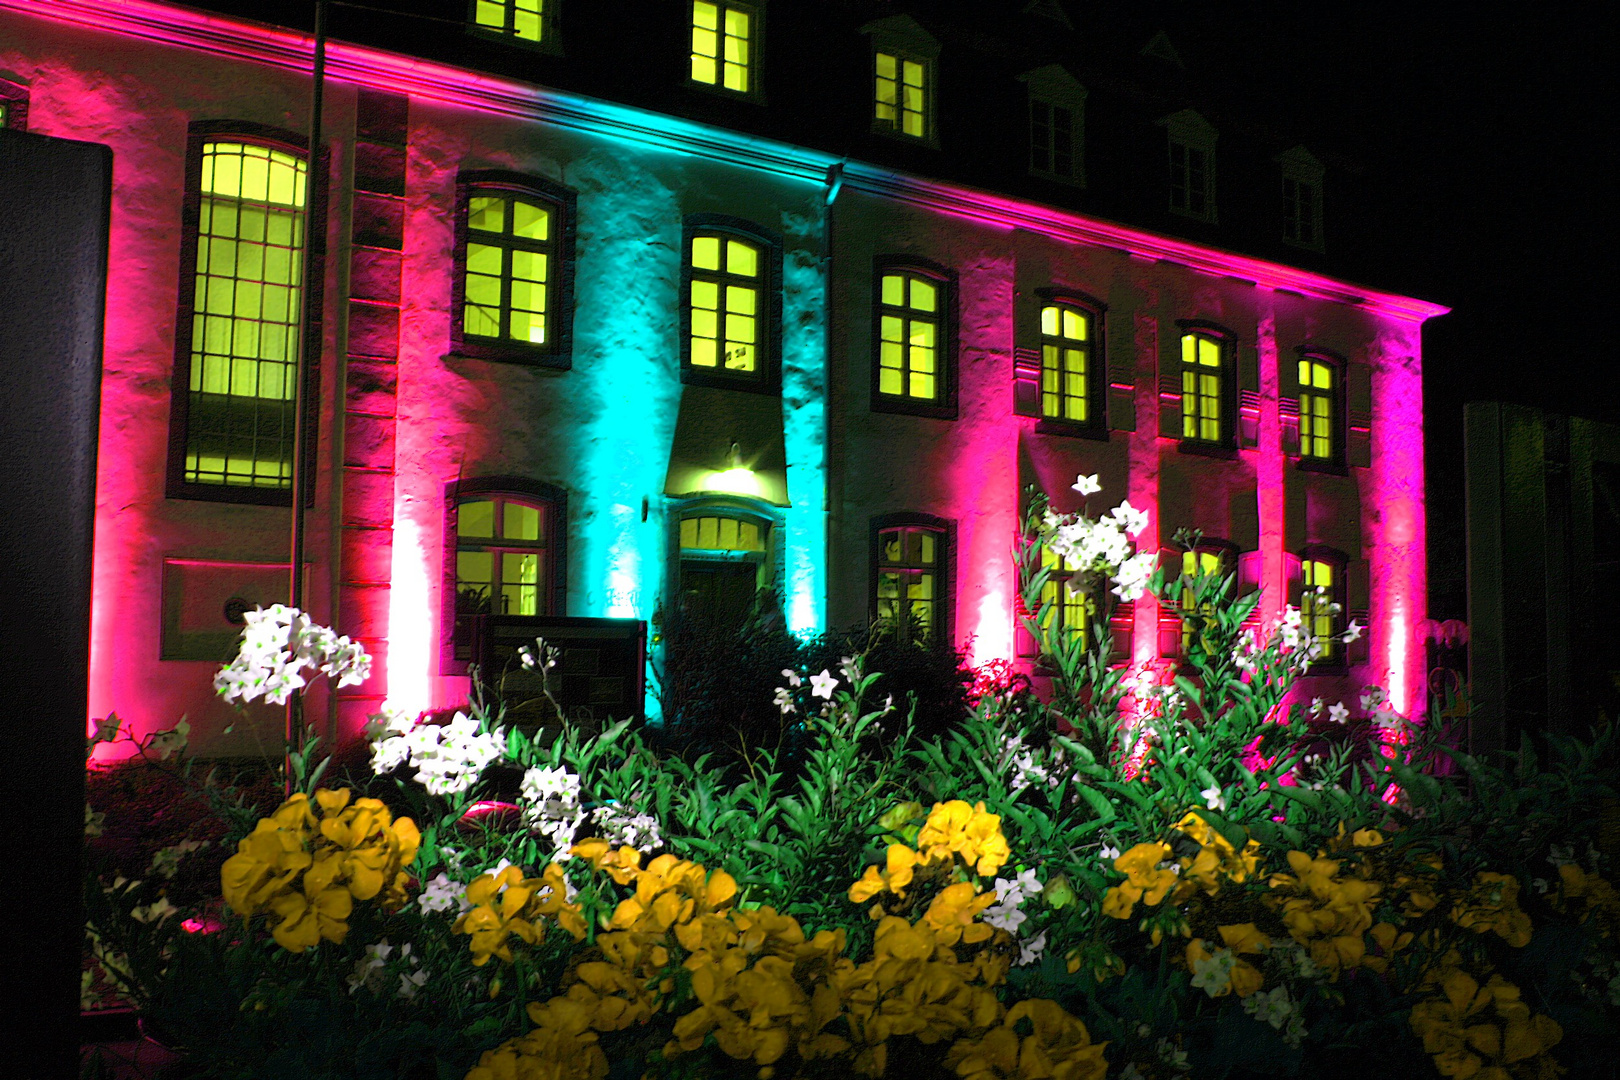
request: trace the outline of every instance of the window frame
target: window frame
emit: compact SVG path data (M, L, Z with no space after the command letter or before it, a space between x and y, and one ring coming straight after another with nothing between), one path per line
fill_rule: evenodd
M1328 395L1332 412L1330 419L1331 455L1325 458L1308 455L1305 451L1305 417L1304 408L1307 390L1297 377L1294 381L1296 420L1298 426L1297 465L1301 470L1347 475L1347 452L1348 431L1346 387L1348 360L1337 353L1315 346L1306 345L1296 348L1295 365L1306 362L1325 364L1332 372L1333 385Z
M717 80L713 83L705 83L692 77L691 62L694 55L691 38L695 28L695 0L688 0L685 6L687 12L686 27L687 59L685 84L690 87L722 98L762 103L764 99L762 84L766 0L707 0L720 9L720 18L723 22L725 8L732 8L747 12L751 21L751 30L749 38L748 88L742 91L725 88L723 80L723 31L720 31L722 56L717 58Z
M1178 447L1185 452L1221 457L1235 456L1237 430L1236 415L1238 400L1236 361L1237 336L1223 326L1203 320L1176 320L1178 330L1175 340L1175 362L1177 374L1178 392L1181 396L1180 415L1183 434L1178 436ZM1182 358L1183 340L1187 335L1197 335L1216 341L1220 347L1221 362L1219 368L1221 383L1218 400L1221 410L1219 439L1188 438L1184 433L1187 416L1183 374L1189 367Z
M940 579L935 600L937 617L927 645L954 645L956 568L956 524L953 520L921 512L898 512L873 516L869 522L869 568L868 581L869 619L872 625L879 623L879 599L878 588L882 565L882 532L896 528L924 529L935 533L936 565Z
M869 71L871 98L870 129L872 133L907 143L937 147L936 119L937 73L936 57L930 57L890 41L873 41ZM903 95L897 92L904 85L904 64L908 62L919 64L922 70L922 135L912 135L904 131ZM895 79L897 91L895 120L891 125L877 116L878 99L877 86L879 78L878 60L879 54L893 56L896 63Z
M540 40L534 40L517 37L515 31L499 30L476 22L479 0L468 0L466 32L477 37L549 55L560 55L562 51L558 37L559 9L563 0L542 0L540 16ZM492 0L505 8L509 21L515 9L515 0Z
M1304 628L1315 636L1305 616L1305 592L1314 590L1305 586L1306 566L1310 563L1320 563L1332 566L1334 582L1330 589L1329 602L1339 604L1339 612L1333 616L1333 635L1342 635L1347 628L1349 617L1348 589L1349 557L1343 551L1324 544L1310 544L1299 552L1298 600ZM1306 669L1305 675L1326 675L1343 674L1348 671L1348 645L1336 641L1331 652L1326 652Z
M781 390L782 314L782 267L783 245L780 237L745 219L724 214L692 214L683 221L679 302L680 320L680 377L682 383L780 396ZM755 373L729 373L718 367L713 370L696 367L691 363L691 287L694 276L692 248L694 238L701 234L715 234L744 240L759 246L761 259L760 287L763 297L755 318L765 320L766 326L756 329L756 343L761 355Z
M27 131L30 93L28 85L0 76L0 105L5 107L5 122L0 126L6 130Z
M309 281L300 281L300 320L307 316L309 332L301 346L309 392L305 405L305 444L302 448L301 468L312 481L318 476L316 421L320 414L322 360L325 343L325 260L330 147L323 144L311 165L305 136L250 121L195 121L188 127L176 309L165 496L173 499L291 507L291 486L279 488L205 484L184 479L189 430L192 333L195 316L197 252L200 240L201 180L204 144L211 142L234 142L265 147L300 156L306 163L305 215L305 243L312 246ZM305 506L314 505L316 483L306 483ZM312 296L310 281L318 283Z
M1325 253L1324 202L1324 184L1326 170L1322 163L1303 146L1299 145L1272 158L1279 167L1280 216L1278 234L1283 243L1303 250L1320 253ZM1289 224L1290 203L1297 210L1299 203L1297 187L1301 184L1310 185L1310 212L1314 235L1308 240L1298 235L1297 225L1294 233L1290 235ZM1291 200L1288 190L1290 182L1296 186L1295 194Z
M1038 390L1036 431L1040 433L1108 439L1105 328L1106 304L1084 293L1067 289L1039 288L1035 290L1035 336L1040 348L1041 381ZM1084 314L1090 319L1090 335L1087 340L1087 393L1088 419L1083 422L1045 414L1045 352L1047 337L1041 329L1042 312L1048 306L1067 307Z
M880 256L873 262L870 344L870 409L874 412L953 420L958 416L957 362L958 304L957 294L958 276L954 270L937 263L914 256ZM881 321L885 306L882 301L882 277L891 271L925 278L935 285L940 298L936 370L938 393L932 401L908 396L881 392Z
M1195 110L1185 109L1157 121L1166 131L1166 205L1171 215L1209 224L1218 224L1217 195L1217 147L1219 131ZM1177 205L1175 198L1175 149L1178 145L1188 151L1197 151L1204 155L1204 182L1201 188L1206 206L1201 211L1192 209L1191 163L1187 164L1188 176L1186 205Z
M1242 551L1236 543L1225 539L1200 536L1191 548L1177 546L1172 549L1180 552L1182 561L1177 573L1177 580L1186 575L1186 558L1190 555L1201 561L1204 556L1214 554L1218 560L1217 570L1223 578L1230 577L1234 579L1234 592L1229 596L1236 598ZM1185 618L1178 617L1176 621L1179 627L1178 663L1189 662L1190 654L1189 646L1192 631ZM1187 598L1184 593L1180 601L1184 604Z
M568 494L566 488L547 482L510 474L455 480L444 486L442 591L440 609L440 675L466 675L469 661L456 658L457 590L457 554L460 549L459 504L478 496L506 497L541 507L547 518L548 529L545 542L547 580L541 593L546 599L546 616L563 616L567 615Z
M544 179L503 170L466 170L457 176L450 316L450 356L557 370L571 370L577 197L572 190ZM470 200L481 192L497 193L546 204L556 224L549 253L553 280L548 283L548 313L554 333L550 342L540 345L511 340L466 335L464 328L464 314L468 244L471 233L468 223ZM503 317L509 308L503 305Z

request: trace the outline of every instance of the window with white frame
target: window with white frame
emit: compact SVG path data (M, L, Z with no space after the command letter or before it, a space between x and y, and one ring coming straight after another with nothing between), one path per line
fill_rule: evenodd
M1209 122L1193 110L1183 110L1158 121L1167 130L1169 209L1176 214L1209 222L1216 221L1215 151L1218 132Z
M1274 158L1281 170L1281 225L1282 239L1291 245L1317 251L1324 251L1323 218L1323 184L1326 168L1302 146L1297 146Z
M1018 78L1028 86L1029 128L1029 171L1035 175L1076 184L1084 184L1084 108L1087 90L1061 66L1053 64L1028 72Z

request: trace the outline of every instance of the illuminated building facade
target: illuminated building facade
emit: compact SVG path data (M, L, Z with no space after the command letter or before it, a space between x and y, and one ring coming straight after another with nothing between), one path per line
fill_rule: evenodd
M960 41L902 14L829 23L849 40L822 73L848 90L822 105L802 95L806 5L688 2L624 40L616 93L593 58L617 8L543 0L413 5L465 28L431 27L441 46L339 25L329 46L325 141L311 170L304 141L312 45L306 32L149 1L0 0L0 101L33 132L111 145L115 162L94 591L91 713L116 709L141 731L188 714L202 753L250 753L254 737L208 690L240 607L285 596L294 359L302 245L317 244L319 417L308 552L311 613L363 641L379 660L370 683L312 703L346 737L385 699L417 709L464 701L469 648L464 611L650 619L659 606L776 588L788 627L807 633L900 614L984 660L1020 654L1011 550L1024 489L1036 485L1068 511L1076 474L1099 474L1103 508L1124 497L1151 513L1141 544L1167 549L1177 528L1202 529L1199 558L1264 591L1268 620L1308 585L1326 587L1345 610L1307 612L1322 633L1355 616L1369 634L1311 674L1306 690L1339 697L1377 681L1408 711L1422 700L1425 583L1420 329L1442 307L1353 285L1323 272L1323 166L1300 146L1276 156L1275 245L1214 232L1244 215L1230 168L1215 176L1217 132L1200 113L1173 109L1138 126L1156 165L1153 213L1104 197L1121 166L1098 143L1111 129L1068 66L1031 63L966 105ZM1173 662L1181 629L1146 600L1113 613L1117 643L1140 666ZM1017 144L1015 178L1002 183L960 133L999 93L1019 120L985 130ZM1064 22L1054 4L1026 17Z

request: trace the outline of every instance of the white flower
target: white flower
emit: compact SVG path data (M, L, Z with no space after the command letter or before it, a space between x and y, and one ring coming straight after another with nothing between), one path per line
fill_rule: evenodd
M648 814L635 814L621 806L610 804L595 809L591 815L598 827L602 838L617 846L628 846L643 853L662 846L663 842L657 819Z
M1355 620L1351 620L1346 630L1342 639L1346 643L1356 642L1362 635L1364 628Z
M1130 602L1140 597L1145 590L1155 568L1156 556L1150 552L1139 552L1123 561L1114 576L1116 584L1112 591L1123 601Z
M1208 956L1194 962L1193 987L1203 989L1212 998L1218 996L1229 987L1231 970L1235 959L1230 949L1220 948Z
M532 831L546 836L557 850L564 850L572 844L574 835L587 816L581 805L581 782L578 776L559 766L554 768L534 767L527 770L520 785L519 801L523 822Z
M1019 926L1027 919L1027 915L1016 907L1003 905L989 907L984 913L984 923L1015 935Z
M853 686L859 683L862 674L861 669L861 659L859 655L842 657L839 664L840 674Z
M1200 793L1205 802L1207 809L1214 811L1225 811L1227 803L1222 789L1216 785L1202 790Z
M503 755L506 743L505 734L499 730L480 735L478 721L458 711L447 726L421 725L404 737L410 750L410 762L418 768L414 778L433 795L448 796L464 793L474 785L485 768Z
M186 718L182 717L173 729L154 733L151 746L158 751L162 759L166 760L174 753L185 749L188 743L190 726Z
M1046 933L1044 930L1034 938L1020 944L1020 955L1017 962L1017 966L1026 966L1037 961L1043 955L1046 945Z
M426 970L420 968L409 974L399 973L400 985L396 993L397 998L412 1000L421 986L425 984L428 974Z
M1380 686L1368 686L1361 698L1361 705L1364 710L1373 710L1384 704L1388 699L1386 692Z
M179 909L173 906L166 896L161 896L151 904L133 908L130 913L131 917L138 922L145 923L157 923L177 913Z
M1089 476L1083 475L1078 476L1076 483L1070 487L1084 497L1100 492L1101 486L1096 473Z
M526 645L519 648L517 654L521 664L527 670L538 670L543 673L555 667L561 650L546 644L543 638L537 637L533 649Z
M1372 714L1370 719L1373 725L1382 730L1391 731L1400 728L1404 722L1401 715L1386 705L1380 705Z
M1120 856L1121 852L1119 848L1105 843L1100 849L1098 853L1099 859L1110 864Z
M1348 722L1349 712L1347 707L1341 702L1337 702L1328 707L1328 714L1330 722L1342 724Z
M796 688L802 685L802 679L799 673L791 669L783 669L781 673L783 677L787 680L790 687Z
M466 886L449 878L447 874L441 871L435 878L424 884L423 889L416 901L422 911L430 913L447 911L453 906L459 905L462 911L470 906L465 903Z
M261 697L274 704L284 704L291 694L307 684L304 669L316 670L336 679L338 687L358 685L370 677L371 659L361 645L327 627L316 624L301 610L279 604L245 613L240 645L236 656L214 676L214 689L224 700L249 702Z
M833 691L838 682L836 677L831 676L828 670L824 669L820 674L811 676L812 692L813 696L822 698L830 701Z
M1309 710L1311 717L1320 716L1324 707L1324 700L1320 696L1312 699Z
M784 717L796 712L796 706L792 699L790 690L785 687L778 687L775 692L774 703Z

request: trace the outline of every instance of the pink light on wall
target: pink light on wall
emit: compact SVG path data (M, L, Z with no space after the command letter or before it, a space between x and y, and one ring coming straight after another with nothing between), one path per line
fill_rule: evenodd
M1393 709L1406 718L1425 707L1424 653L1414 627L1425 618L1427 594L1421 363L1418 326L1390 323L1379 336L1382 355L1375 364L1372 385L1373 414L1371 460L1363 495L1364 544L1371 554L1370 608L1372 615L1370 646L1374 678L1381 679L1389 692Z
M419 713L432 707L430 672L434 669L433 652L439 641L431 593L430 569L439 561L429 557L421 525L415 518L412 507L396 503L392 554L393 558L389 609L387 669L387 691L390 704L406 712Z

